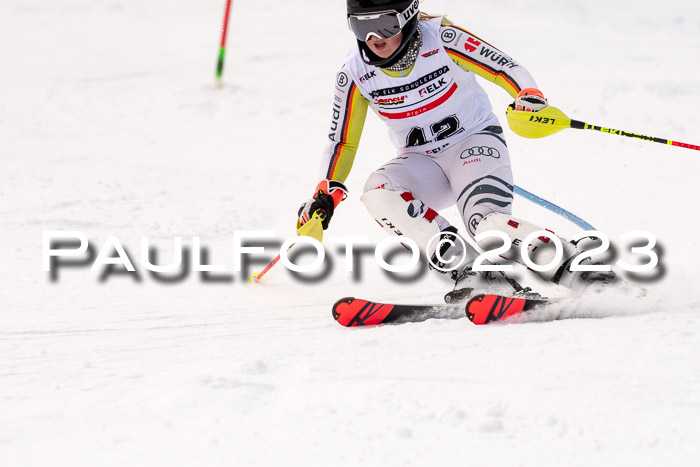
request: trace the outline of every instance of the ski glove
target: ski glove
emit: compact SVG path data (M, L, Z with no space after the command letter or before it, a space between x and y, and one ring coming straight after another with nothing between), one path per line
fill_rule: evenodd
M327 229L335 208L343 200L347 197L347 188L340 182L333 180L322 180L316 188L315 195L300 206L298 213L298 227L305 224L312 217L315 212L319 210L324 213L322 224L323 230Z
M520 91L512 105L511 106L517 111L536 112L544 109L549 106L547 100L539 90L532 88L527 88Z

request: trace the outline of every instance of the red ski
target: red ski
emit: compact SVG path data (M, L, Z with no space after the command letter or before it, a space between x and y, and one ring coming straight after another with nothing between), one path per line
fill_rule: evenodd
M347 297L336 302L332 312L334 319L340 324L347 327L375 325L390 323L398 321L417 322L433 318L456 318L459 314L453 313L461 308L454 305L405 305L380 303L352 297Z
M418 322L430 319L454 319L463 316L460 304L421 305L411 304L398 304L382 303L351 297L347 297L336 302L332 312L334 319L340 324L347 327L376 325L399 322ZM521 312L529 310L548 302L549 300L536 294L530 294L520 297L514 297L479 294L470 299L466 306L466 316L475 324L480 325L502 320Z
M520 297L512 297L497 295L487 295L481 294L470 299L466 307L466 315L474 324L481 325L505 319L525 311L531 310L548 302L548 299L541 297L534 298Z

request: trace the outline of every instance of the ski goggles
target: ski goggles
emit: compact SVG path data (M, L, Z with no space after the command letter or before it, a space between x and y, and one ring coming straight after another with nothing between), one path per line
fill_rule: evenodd
M400 13L394 10L378 12L370 14L362 14L352 15L348 17L348 23L349 27L358 40L365 42L374 36L381 40L388 39L393 37L400 33L403 28L418 12L418 0L416 0L410 6Z

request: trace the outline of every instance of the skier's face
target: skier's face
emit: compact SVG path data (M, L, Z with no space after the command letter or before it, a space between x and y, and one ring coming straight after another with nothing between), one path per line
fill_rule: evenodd
M395 36L388 39L380 39L375 36L371 36L370 39L365 42L372 52L380 58L388 58L397 50L401 43L402 37L402 33L400 33Z

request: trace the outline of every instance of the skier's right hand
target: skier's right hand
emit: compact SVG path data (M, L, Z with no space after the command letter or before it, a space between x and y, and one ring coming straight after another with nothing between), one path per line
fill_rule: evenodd
M303 225L311 219L316 211L322 211L325 215L322 221L323 230L327 229L335 208L341 201L347 197L347 188L340 182L333 180L323 180L317 185L314 196L301 205L298 212L298 219L297 228Z

